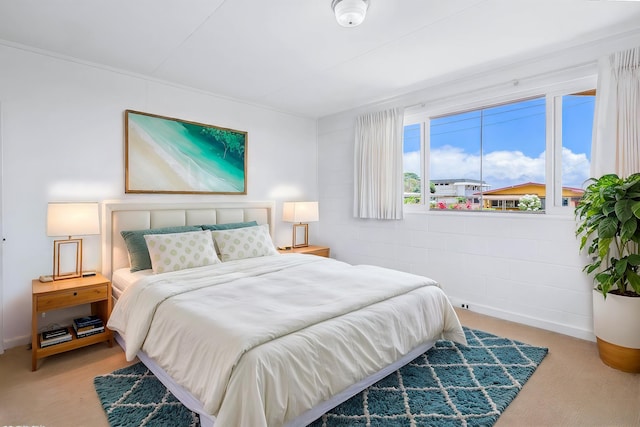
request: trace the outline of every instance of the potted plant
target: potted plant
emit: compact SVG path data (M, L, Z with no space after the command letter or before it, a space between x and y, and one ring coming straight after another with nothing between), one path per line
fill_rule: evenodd
M594 316L594 330L597 340L600 356L604 363L614 368L628 372L640 372L640 277L639 273L640 259L639 249L640 237L640 174L634 174L626 178L621 178L614 174L608 174L596 179L592 178L575 210L577 222L576 235L581 237L580 246L581 252L586 246L591 262L584 267L585 272L593 276L595 285L593 298Z

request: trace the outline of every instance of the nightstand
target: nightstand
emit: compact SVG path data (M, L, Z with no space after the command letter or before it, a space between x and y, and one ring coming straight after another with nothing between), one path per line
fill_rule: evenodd
M66 279L50 282L41 282L37 279L32 281L32 372L37 369L38 359L101 342L108 342L109 346L113 346L113 334L106 327L112 308L111 282L102 275L98 274L94 276L70 279ZM91 314L101 317L105 325L105 331L88 337L77 338L71 326L73 338L71 341L40 348L40 335L38 331L38 323L39 313L76 306L84 304L91 304Z
M279 252L283 254L290 253L295 253L310 254L325 257L330 257L330 247L310 245L306 247L293 248L289 249L278 249Z

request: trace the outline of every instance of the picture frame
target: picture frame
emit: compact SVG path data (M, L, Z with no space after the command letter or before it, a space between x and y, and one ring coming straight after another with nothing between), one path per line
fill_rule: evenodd
M132 110L125 110L125 193L207 194L234 195L247 195L247 152L248 132Z

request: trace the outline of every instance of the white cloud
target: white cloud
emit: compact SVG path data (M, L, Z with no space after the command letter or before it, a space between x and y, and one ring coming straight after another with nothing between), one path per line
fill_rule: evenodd
M487 154L484 159L483 168L483 172L484 180L494 188L528 182L544 183L545 179L545 152L541 153L538 157L534 158L525 155L519 151L496 151Z
M404 153L403 158L403 168L404 172L411 172L415 173L419 176L421 176L421 160L420 162L421 154L418 150L413 152Z
M590 177L590 162L585 153L574 153L569 149L563 147L562 154L562 167L563 185L573 187L582 188L584 182Z
M483 180L493 188L498 188L528 182L545 183L545 152L536 157L530 157L519 151L508 151L504 150L489 153L484 156L483 171ZM431 152L431 166L430 175L432 179L461 178L480 179L480 155L466 153L460 147L444 146ZM583 181L589 177L589 161L584 153L577 154L564 147L562 157L563 183L566 186L581 187ZM419 170L419 155L415 153L406 153L405 158L405 171L414 171L407 166L417 164L415 171Z
M445 146L438 149L432 150L430 156L430 176L434 179L459 178L472 178L477 179L480 175L480 160L479 156L470 154L465 152L459 147Z

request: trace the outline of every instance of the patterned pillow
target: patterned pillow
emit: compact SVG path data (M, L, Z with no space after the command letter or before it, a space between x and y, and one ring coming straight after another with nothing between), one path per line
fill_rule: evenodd
M241 228L229 230L213 230L211 232L220 252L222 261L226 261L279 254L274 246L269 233L269 227L266 223L258 226Z
M197 231L195 232L190 232L163 234L153 234L144 236L149 251L152 267L154 273L161 273L197 267L218 263L221 262L216 255L211 234L209 231Z
M152 268L151 262L145 240L143 235L156 234L178 233L182 232L199 231L203 229L198 226L176 226L172 227L167 227L152 229L126 231L122 231L121 234L127 247L131 267L129 271L134 272Z

